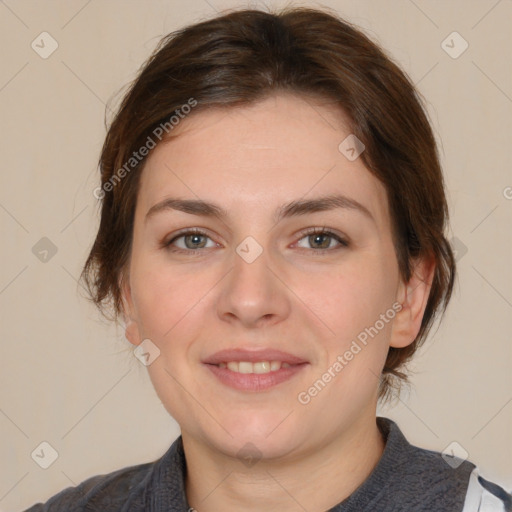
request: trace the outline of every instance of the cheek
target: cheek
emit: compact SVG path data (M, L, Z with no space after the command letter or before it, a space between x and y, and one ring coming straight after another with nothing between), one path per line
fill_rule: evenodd
M184 330L189 333L195 324L198 328L201 324L197 317L203 307L201 301L213 285L207 275L197 272L193 273L181 267L167 268L165 266L148 263L140 274L135 274L132 287L135 291L136 305L139 321L146 337L164 342L169 339L173 339L179 334L183 335Z
M297 291L297 295L318 320L319 325L323 325L326 333L326 338L332 338L339 342L354 339L364 328L374 324L392 305L394 297L393 270L384 267L381 261L370 253L352 259L339 266L333 266L314 272L301 274L290 288Z

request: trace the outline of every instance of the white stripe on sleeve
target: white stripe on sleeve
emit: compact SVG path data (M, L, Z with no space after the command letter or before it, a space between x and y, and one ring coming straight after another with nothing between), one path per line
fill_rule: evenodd
M469 480L467 493L462 512L505 512L505 509L503 501L483 487L478 480L479 472L478 468L475 468L472 472Z

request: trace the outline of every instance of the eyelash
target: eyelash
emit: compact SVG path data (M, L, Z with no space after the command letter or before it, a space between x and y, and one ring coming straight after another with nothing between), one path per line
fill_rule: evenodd
M319 234L325 235L335 240L340 244L338 247L325 249L315 249L299 248L308 251L312 251L317 255L322 256L329 252L339 249L349 247L349 243L344 239L335 233L329 230L325 227L321 228L314 228L305 230L300 233L299 241L308 236ZM179 233L167 242L162 243L163 248L165 248L169 251L175 253L179 253L192 255L195 252L194 256L198 255L202 250L188 249L184 249L173 247L172 244L179 239L191 235L199 235L212 239L205 232L197 228L192 228Z

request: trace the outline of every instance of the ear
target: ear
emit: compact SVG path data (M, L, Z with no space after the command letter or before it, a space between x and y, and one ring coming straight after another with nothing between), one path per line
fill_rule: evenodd
M128 341L134 345L139 345L142 341L138 321L136 315L128 276L123 276L120 280L120 287L122 299L122 314L125 325L125 336Z
M397 348L402 348L411 344L417 336L420 329L424 313L430 292L435 269L435 262L433 257L417 259L413 267L412 275L408 283L401 281L399 287L397 295L397 300L401 303L402 308L397 314L393 322L390 346Z

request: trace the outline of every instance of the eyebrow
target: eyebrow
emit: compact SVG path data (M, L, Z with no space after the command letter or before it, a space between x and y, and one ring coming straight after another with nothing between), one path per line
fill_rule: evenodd
M369 209L357 201L344 195L337 194L335 195L330 195L304 200L295 200L280 207L276 210L273 221L278 222L286 218L335 209L344 209L356 211L362 214L374 222L375 220ZM149 209L145 218L145 222L151 217L160 212L171 210L175 210L194 215L208 217L216 217L223 221L229 216L227 211L218 205L208 201L192 199L182 199L169 197L156 204Z

